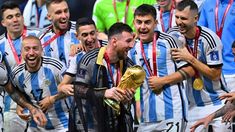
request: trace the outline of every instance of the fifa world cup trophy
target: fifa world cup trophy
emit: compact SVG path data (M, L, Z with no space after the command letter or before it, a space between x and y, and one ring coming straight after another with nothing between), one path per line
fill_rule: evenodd
M122 77L121 80L118 85L118 88L121 88L123 90L130 88L132 88L136 89L142 85L146 76L145 70L140 66L136 65L128 68L127 69L125 73ZM106 99L104 100L106 104L107 104L114 109L117 114L120 114L120 102L110 99Z

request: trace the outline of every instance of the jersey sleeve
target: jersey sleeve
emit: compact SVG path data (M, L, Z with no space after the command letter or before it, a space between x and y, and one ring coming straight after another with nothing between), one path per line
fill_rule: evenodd
M89 83L91 79L91 75L93 71L90 67L91 64L83 64L85 63L83 62L87 60L80 60L82 61L79 63L76 75L76 79L75 81L76 83L80 83L89 84Z
M214 38L213 36L215 43L213 46L211 43L206 45L205 51L206 55L206 60L208 65L211 66L221 65L223 64L222 53L222 43L218 36L214 34Z
M0 77L0 85L3 86L4 86L8 83L9 79L7 73L6 67L1 63L0 64L0 74L1 72Z
M81 52L80 52L74 56L69 56L68 68L65 73L65 74L69 75L74 76L76 75L77 71L78 64L82 57L85 53Z

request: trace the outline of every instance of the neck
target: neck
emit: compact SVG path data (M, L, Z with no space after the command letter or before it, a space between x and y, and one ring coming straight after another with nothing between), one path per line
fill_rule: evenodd
M119 59L116 52L115 51L112 47L108 46L107 47L106 52L110 61L110 63L116 63L120 60Z
M14 39L18 38L22 35L23 31L19 31L21 32L16 32L12 33L8 32L7 33L10 37L10 38L14 40Z
M185 37L189 39L194 39L196 35L196 32L197 26L194 26L192 29L185 34Z
M123 2L125 0L116 0L119 2Z
M37 6L40 7L45 4L45 0L36 0Z
M162 12L170 11L171 10L172 2L167 6L163 7L161 7Z
M53 30L56 34L60 34L58 33L62 34L66 32L68 30L61 30L54 27L56 26L53 26Z

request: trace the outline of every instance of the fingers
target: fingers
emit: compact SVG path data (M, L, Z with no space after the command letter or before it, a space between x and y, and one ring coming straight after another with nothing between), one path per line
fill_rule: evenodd
M60 91L65 94L69 96L75 95L74 94L74 85L70 84L65 84L67 85L62 85L64 86L60 88Z
M32 113L33 119L37 125L38 125L42 127L46 125L47 121L45 114L39 109L35 108L33 112Z

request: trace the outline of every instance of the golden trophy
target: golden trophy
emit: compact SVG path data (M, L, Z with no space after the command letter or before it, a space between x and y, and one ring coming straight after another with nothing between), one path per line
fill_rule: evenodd
M203 82L201 78L199 77L195 78L195 79L193 83L193 88L196 90L202 90L203 88Z
M143 85L144 80L146 76L145 70L140 66L136 65L128 68L127 69L125 73L122 77L117 87L123 89L121 90L125 90L127 88L132 88L137 89L142 83ZM105 103L109 105L117 114L120 114L120 102L110 99L104 99Z

